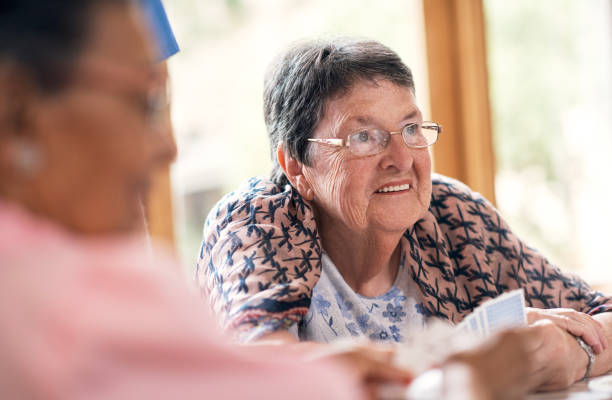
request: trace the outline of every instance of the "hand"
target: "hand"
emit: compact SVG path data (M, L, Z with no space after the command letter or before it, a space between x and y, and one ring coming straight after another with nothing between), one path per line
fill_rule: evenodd
M461 386L470 385L469 389L470 395L464 398L491 399L514 399L523 398L530 388L529 374L533 368L529 350L538 344L538 336L531 330L527 329L503 331L493 336L481 345L473 349L454 354L442 366L445 372L445 383L446 393L466 392ZM448 371L455 371L458 364L468 365L469 369L467 376L467 383L465 378L454 382L446 378ZM451 394L448 398L457 398Z
M411 372L396 366L393 363L395 349L391 346L365 341L351 341L340 341L325 345L321 345L309 358L314 359L328 359L336 361L343 365L355 374L365 389L367 394L370 399L377 399L380 385L384 383L393 383L405 385L412 381L413 377Z
M566 388L584 376L588 362L588 357L575 339L564 329L547 319L543 319L526 328L535 334L535 340L531 342L531 348L533 364L529 380L532 389L544 391L557 390Z
M574 335L582 338L586 343L592 347L595 354L599 354L606 349L608 345L602 324L587 314L570 309L559 308L555 309L547 309L527 308L527 320L530 325L539 320L550 320L559 327Z
M364 340L342 340L328 344L309 342L300 342L292 335L285 331L276 331L261 338L256 344L261 347L268 347L269 351L280 345L285 345L284 352L294 352L294 355L306 360L314 360L321 359L334 361L353 373L361 384L370 399L378 398L379 386L383 383L393 383L406 385L413 380L413 374L405 369L398 367L393 364L395 348L388 345L384 345Z

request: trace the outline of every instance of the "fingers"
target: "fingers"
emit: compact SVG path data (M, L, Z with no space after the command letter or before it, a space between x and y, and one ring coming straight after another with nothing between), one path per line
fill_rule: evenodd
M559 320L558 325L575 336L581 337L585 342L591 346L596 354L603 352L603 345L596 329L592 326L581 321L577 321L568 317L562 316L555 316L553 320Z
M568 331L550 319L546 318L537 321L526 329L533 331L538 339L533 343L531 372L529 378L529 384L532 390L553 390L562 389L567 387L584 375L584 365L576 361L580 358L582 350Z
M490 398L516 397L527 392L529 388L526 383L531 371L531 349L540 345L535 341L540 337L528 330L523 329L519 330L510 330L499 333L490 338L476 348L471 349L453 354L447 360L446 366L453 363L467 365L485 390L491 394ZM504 366L503 374L499 369L500 364Z
M395 350L391 347L372 343L354 342L347 342L340 345L335 345L329 346L329 350L325 356L335 359L343 363L357 373L361 381L365 384L374 384L384 382L392 382L406 384L412 381L413 375L410 371L396 366L392 362Z
M606 349L608 345L607 340L602 325L595 319L588 315L571 309L551 309L545 310L530 308L527 314L529 323L531 324L539 320L546 319L551 321L561 328L574 335L582 338L585 342L591 346L597 355Z
M587 327L587 332L584 334L575 333L570 330L570 333L582 337L585 342L591 346L596 354L599 354L607 348L607 342L602 325L590 316L582 313L577 313L577 319L573 320L575 325L582 325L582 327Z
M395 348L381 345L375 345L371 343L364 343L354 348L354 357L360 359L362 363L362 369L366 378L372 381L390 381L402 383L408 383L412 381L414 375L409 371L393 364L393 360L395 353Z
M601 323L585 313L578 312L574 310L568 310L562 309L561 315L569 319L569 327L568 331L576 336L582 337L585 342L591 346L597 354L607 348L607 340Z
M363 375L368 382L395 382L405 384L410 383L413 379L412 373L402 368L397 367L387 362L382 362L377 360L364 359L361 368Z
M584 321L586 321L593 326L601 343L604 351L608 346L608 341L602 324L591 316L584 313L574 312ZM589 344L591 343L586 342Z

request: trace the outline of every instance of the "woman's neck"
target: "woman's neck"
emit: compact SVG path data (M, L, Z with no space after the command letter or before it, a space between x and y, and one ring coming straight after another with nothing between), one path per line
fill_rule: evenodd
M357 293L369 297L379 296L387 292L393 284L398 272L400 257L400 240L403 232L392 233L388 232L374 231L355 232L340 224L327 224L317 221L320 235L324 249L335 265L347 284Z

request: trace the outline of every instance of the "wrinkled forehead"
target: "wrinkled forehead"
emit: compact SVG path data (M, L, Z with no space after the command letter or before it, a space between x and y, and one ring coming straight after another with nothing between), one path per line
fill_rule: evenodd
M376 123L379 116L384 117L396 110L399 114L398 118L407 119L420 117L420 111L416 102L416 97L412 88L382 79L373 79L371 80L359 80L346 89L329 99L325 104L321 122L332 125L337 128L342 125L353 124L365 124Z

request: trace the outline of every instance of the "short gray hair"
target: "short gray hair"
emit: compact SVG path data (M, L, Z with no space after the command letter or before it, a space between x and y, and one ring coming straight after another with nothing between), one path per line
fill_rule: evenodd
M276 150L279 143L284 142L285 148L292 156L305 165L309 165L309 140L323 116L325 105L330 99L350 89L357 81L364 80L384 79L414 90L414 84L411 71L394 51L376 41L350 38L337 38L328 40L316 40L300 42L279 55L276 61L272 63L267 71L264 83L264 116L269 137L272 157L274 163L270 178L279 186L284 186L288 181L276 158Z

